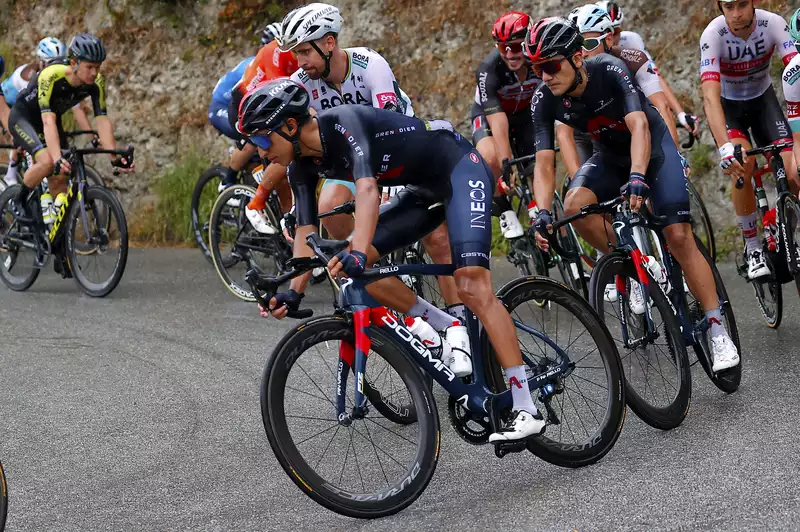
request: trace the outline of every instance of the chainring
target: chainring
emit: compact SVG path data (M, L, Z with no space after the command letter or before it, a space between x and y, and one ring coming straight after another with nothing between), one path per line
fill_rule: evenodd
M451 424L459 436L465 441L473 445L481 445L487 443L491 430L488 414L476 416L469 411L465 409L461 403L457 402L453 396L448 398L448 412Z

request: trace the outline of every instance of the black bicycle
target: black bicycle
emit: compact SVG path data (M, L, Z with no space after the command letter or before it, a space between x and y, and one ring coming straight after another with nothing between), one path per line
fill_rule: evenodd
M554 223L554 230L577 219L594 214L613 214L613 228L618 238L615 249L598 260L590 280L589 300L606 324L620 349L625 377L627 402L643 421L658 429L669 429L678 426L687 414L691 398L691 372L686 346L691 344L700 363L714 384L728 394L738 389L741 376L741 362L736 367L716 373L712 371L713 360L708 332L709 324L699 303L684 287L682 269L669 252L663 236L666 218L650 215L645 208L639 214L631 213L623 196L607 202L585 206L577 213ZM698 247L712 270L720 306L727 330L740 355L741 349L734 314L722 279L712 259L700 241L695 237ZM655 236L663 263L653 265L654 257L641 250L633 234L636 227L642 227ZM668 285L658 283L650 271L661 266L665 269Z
M213 262L212 253L208 246L209 240L209 220L215 204L220 194L220 186L225 176L225 168L221 166L213 166L207 170L199 177L192 194L191 203L191 220L196 243L208 260ZM260 158L256 156L250 162L237 176L237 181L253 188L257 187L261 180L265 169ZM229 197L229 207L239 207L235 204L241 198ZM280 216L280 208L276 211L278 219Z
M367 293L364 285L385 277L408 274L421 275L453 275L453 265L402 265L368 270L361 276L342 281L339 313L306 321L291 330L279 343L267 361L261 388L262 417L269 442L279 462L296 485L316 502L340 514L362 518L382 517L398 512L418 499L432 477L438 460L440 437L438 412L433 396L422 375L428 373L451 395L448 404L451 422L460 436L472 444L484 444L510 412L512 396L489 343L471 312L467 318L474 370L469 378L459 379L409 332L393 313L378 305ZM610 450L618 438L624 419L624 393L619 358L609 333L585 300L565 287L547 278L527 277L510 282L497 293L514 320L535 401L547 420L546 433L523 441L495 444L497 457L527 449L547 461L565 467L580 467L596 462ZM316 257L291 259L290 270L278 277L266 277L250 271L248 278L260 304L264 305L285 281L323 263L348 245L347 241L326 241L313 234L307 239ZM413 410L416 422L399 424L382 413L388 407ZM291 317L311 317L310 309L291 312ZM531 304L537 298L552 302L546 309ZM388 378L398 384L394 389L383 384Z
M0 278L11 290L26 291L35 281L43 267L53 260L55 270L64 278L73 277L84 292L91 297L105 297L115 289L124 273L128 251L128 232L123 208L114 194L106 188L88 185L83 156L90 154L109 154L122 156L133 163L133 146L126 150L111 150L92 148L63 150L64 156L72 164L72 174L66 199L52 224L46 224L43 220L40 202L42 186L35 188L27 200L28 211L34 216L31 220L18 220L11 211L10 204L18 195L19 184L8 188L0 195Z
M766 155L770 165L756 171L752 179L758 210L762 220L762 249L771 274L751 281L748 276L746 264L738 264L738 273L753 286L762 314L768 326L774 329L778 328L782 320L783 306L782 285L794 281L800 294L800 204L796 196L790 191L785 168L779 152L793 146L793 142L786 142L746 151L747 156ZM770 167L775 176L777 195L776 208L770 209L761 177L769 172ZM741 163L741 145L736 145L735 156ZM738 178L736 188L741 189L744 185L744 178Z

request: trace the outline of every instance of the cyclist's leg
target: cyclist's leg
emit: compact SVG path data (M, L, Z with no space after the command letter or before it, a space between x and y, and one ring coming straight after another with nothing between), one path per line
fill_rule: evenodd
M286 186L289 186L287 175L287 167L275 163L271 163L265 168L264 175L253 200L252 199L246 208L253 210L260 211L266 207L266 202L272 190L276 188L281 183L285 182ZM291 194L289 194L289 206L286 212L291 209ZM284 206L284 199L282 196L281 201L282 208Z
M793 141L789 124L772 87L770 87L760 98L761 104L758 108L757 120L752 125L753 138L759 146ZM792 192L797 196L800 183L796 162L791 148L786 148L780 152Z
M663 232L670 252L681 266L688 286L702 306L711 327L710 332L714 363L714 372L733 367L739 363L739 355L724 326L715 282L711 268L698 248L690 225L689 198L685 177L677 148L670 135L665 133L662 139L660 153L653 152L647 174L647 179L651 189L651 198L655 213L660 216L666 216L668 225Z
M235 184L238 173L254 155L256 151L255 146L244 141L242 136L233 128L229 120L228 107L226 103L212 101L210 105L208 113L209 121L222 135L237 142L236 148L231 156L231 159L222 183L225 187Z
M66 194L68 190L68 176L61 174L50 174L48 178L48 192L55 198L61 194ZM59 119L57 125L60 138L60 146L68 146L68 140Z
M249 142L239 141L231 156L229 167L230 174L223 183L225 185L233 185L236 181L236 177L239 173L257 153L257 147Z
M502 173L501 163L495 145L491 130L484 114L478 114L472 118L472 142L474 146L490 167L493 175L498 178Z
M443 223L422 240L424 248L431 257L434 263L439 264L451 264L452 257L449 242L449 237L446 223ZM446 305L451 306L461 304L457 291L454 279L448 276L438 276L438 282L442 297Z
M16 215L29 218L31 214L27 212L26 200L32 189L39 185L43 179L52 173L54 168L54 162L47 151L44 140L43 129L41 119L32 121L25 117L14 107L11 112L9 118L9 125L15 145L19 146L31 154L34 164L25 172L19 194L12 206Z
M18 175L18 170L19 164L22 159L21 149L13 149L9 151L9 159L8 170L4 178L5 183L9 186L17 184L19 180Z
M322 186L319 199L319 212L324 212L329 211L342 204L355 198L355 184L351 182L331 179L326 179ZM327 217L322 220L323 225L333 239L344 240L353 232L354 226L354 220L352 216L347 214L342 214L335 216Z
M611 200L620 195L620 188L627 179L624 168L609 163L608 159L600 152L595 152L582 166L570 182L569 187L564 203L565 214L569 216L576 213L583 207L589 204ZM573 226L580 236L599 251L605 253L609 252L608 243L616 241L611 225L605 220L603 215L592 215L573 222Z
M494 294L489 267L489 255L491 244L491 221L489 210L494 180L489 165L480 159L476 151L472 150L464 155L452 171L450 178L451 191L446 200L446 217L449 230L453 261L456 266L455 279L459 296L464 303L480 320L494 347L499 361L511 382L515 416L501 431L491 436L489 441L517 440L539 433L545 426L532 400L515 327L508 312Z

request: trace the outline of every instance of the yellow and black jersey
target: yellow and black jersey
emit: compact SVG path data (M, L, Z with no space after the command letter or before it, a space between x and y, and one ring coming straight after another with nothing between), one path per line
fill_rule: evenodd
M16 105L23 107L26 115L31 118L44 113L53 113L60 116L87 97L91 97L94 115L98 116L107 115L105 84L105 79L102 74L98 74L93 84L74 86L67 79L67 71L72 67L62 64L55 64L45 68L32 78L27 87L20 92Z

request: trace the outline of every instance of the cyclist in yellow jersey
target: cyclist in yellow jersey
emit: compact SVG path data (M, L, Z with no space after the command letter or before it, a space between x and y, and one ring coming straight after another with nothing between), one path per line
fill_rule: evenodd
M84 98L91 97L99 135L103 148L116 149L112 125L107 116L106 103L105 79L98 71L106 56L106 51L100 39L88 34L79 34L71 40L68 50L70 64L54 64L40 71L27 88L20 92L9 118L9 127L16 144L30 153L34 159L34 164L25 173L18 196L12 204L12 213L24 221L32 218L27 209L26 201L31 191L46 177L51 176L48 184L52 195L56 196L56 205L59 201L57 195L66 193L67 187L66 181L71 171L70 163L61 156L61 149L66 143L60 117ZM111 164L126 171L133 171L133 163L119 156L111 156Z

